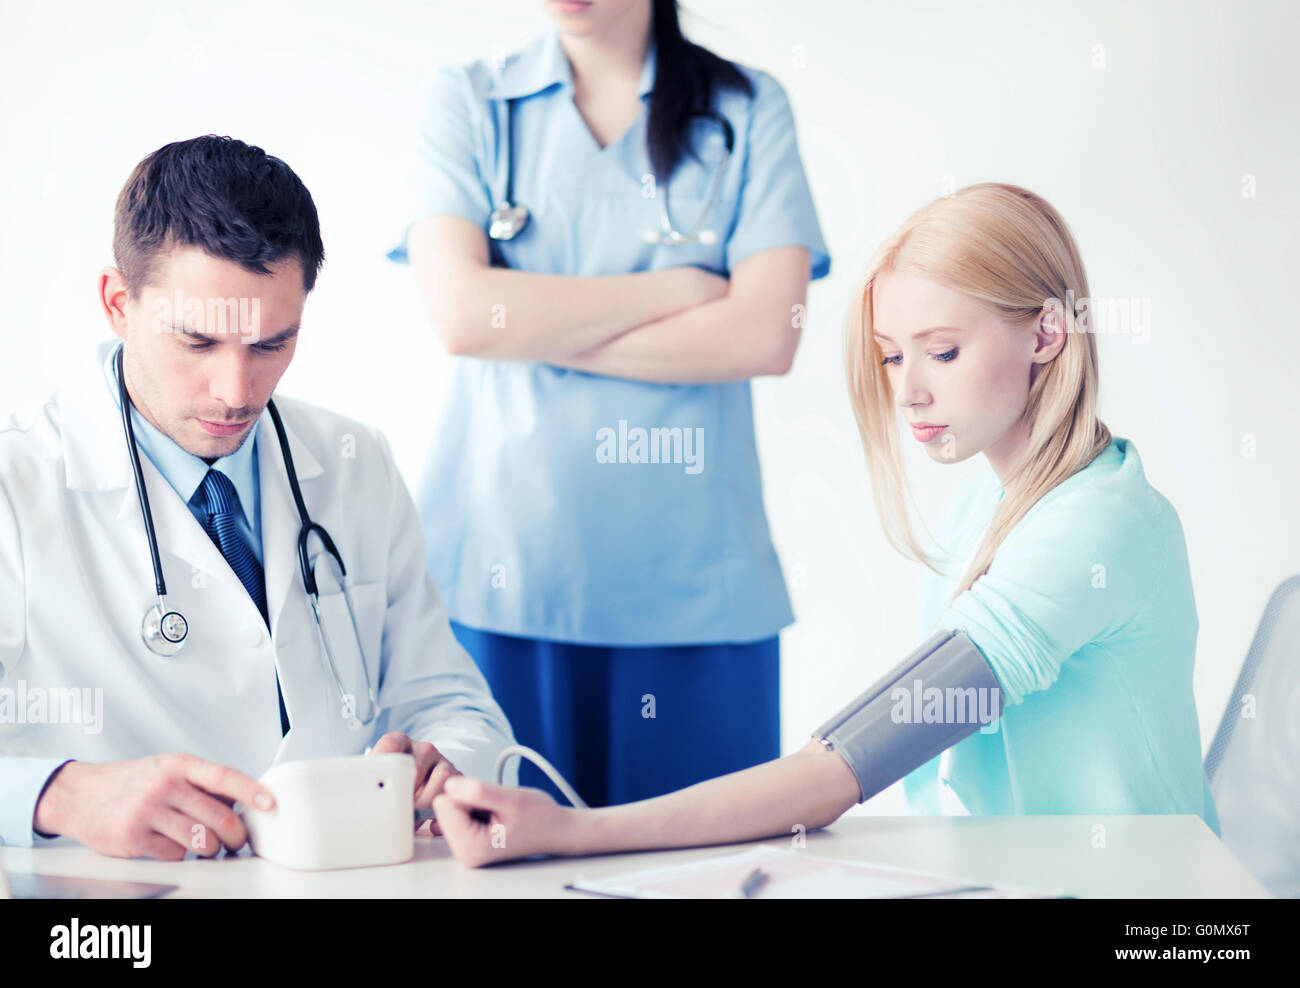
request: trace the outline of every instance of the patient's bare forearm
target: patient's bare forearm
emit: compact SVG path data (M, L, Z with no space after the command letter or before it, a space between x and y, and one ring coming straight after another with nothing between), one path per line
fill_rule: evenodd
M856 778L840 756L813 741L794 754L656 798L576 814L569 839L559 853L586 854L641 849L658 849L727 843L788 834L798 826L811 830L830 824L859 800L860 792Z

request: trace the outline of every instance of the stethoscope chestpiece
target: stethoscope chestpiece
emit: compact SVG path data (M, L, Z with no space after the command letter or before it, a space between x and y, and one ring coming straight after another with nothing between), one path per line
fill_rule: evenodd
M715 229L704 229L695 234L682 233L671 227L663 232L650 228L643 229L643 240L648 244L666 246L678 246L694 242L704 246L711 246L717 243L719 237Z
M677 230L669 215L667 184L663 184L662 192L657 196L659 205L660 230L646 228L643 232L643 240L649 244L664 246L677 246L694 243L710 247L718 242L718 232L712 228L702 229L704 223L715 206L734 146L734 132L730 124L725 118L713 113L705 113L696 115L717 121L722 129L723 143L723 152L710 185L706 202L693 228L685 232Z
M165 610L162 601L149 609L144 616L141 628L142 639L151 652L160 656L167 657L177 654L184 646L188 633L188 625L186 619L177 611Z
M524 229L529 219L529 212L526 206L516 203L503 202L494 209L490 215L489 238L500 241L513 239Z

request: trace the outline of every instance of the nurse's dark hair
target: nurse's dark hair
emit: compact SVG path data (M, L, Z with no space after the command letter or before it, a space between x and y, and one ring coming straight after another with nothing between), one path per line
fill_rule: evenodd
M688 143L691 116L714 111L713 98L719 89L733 89L753 98L754 91L750 80L735 64L686 39L681 32L677 0L652 0L651 28L656 48L656 78L651 96L647 127L648 155L656 176L661 181L666 180L686 153L694 153Z
M301 263L305 292L311 292L325 256L316 208L308 189L286 163L259 148L229 137L209 135L164 145L144 158L134 169L117 198L114 222L113 255L132 299L156 276L159 258L178 247L190 246L259 274L271 274L271 265L295 256Z

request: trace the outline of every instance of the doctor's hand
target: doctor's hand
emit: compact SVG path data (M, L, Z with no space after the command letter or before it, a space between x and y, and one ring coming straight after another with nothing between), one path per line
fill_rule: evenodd
M471 868L538 854L582 853L579 829L580 814L591 812L558 805L549 793L539 789L502 787L461 775L446 782L443 793L434 799L434 809L442 831L454 855L461 864Z
M368 754L399 753L408 753L414 756L416 763L414 797L414 809L430 809L434 797L443 791L443 787L448 779L461 774L450 761L443 756L431 742L413 742L405 733L391 732L381 736ZM432 834L441 834L437 819L430 824Z
M66 835L103 854L128 858L144 856L170 861L181 860L190 849L207 858L217 855L223 846L233 852L239 850L249 839L244 823L231 807L237 801L271 810L275 797L255 780L235 769L185 754L173 753L114 763L99 764L71 761L58 770L38 801L33 820L34 830L49 835Z

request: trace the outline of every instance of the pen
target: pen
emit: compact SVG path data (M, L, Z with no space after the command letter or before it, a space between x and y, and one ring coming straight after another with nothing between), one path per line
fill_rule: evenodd
M414 823L417 827L427 820L436 820L436 816L435 811L431 808L426 808L422 809L414 809L413 816ZM487 811L476 808L469 811L471 818L476 822L485 824L491 822L490 815Z
M962 894L970 892L990 890L994 887L986 885L972 885L966 886L939 889L934 891L908 894L893 897L896 898L918 898L933 897L957 894Z
M751 898L768 880L770 876L759 868L755 868L744 881L740 889L741 896L745 898Z

